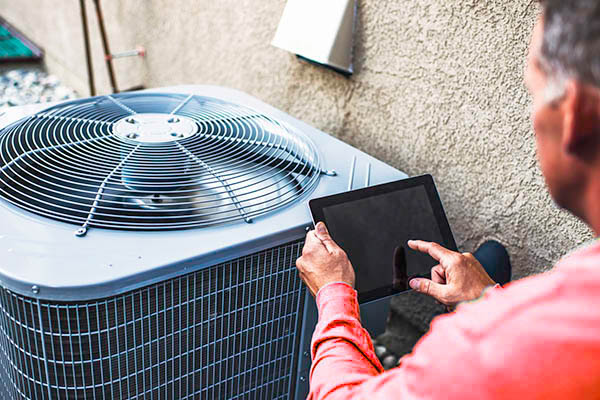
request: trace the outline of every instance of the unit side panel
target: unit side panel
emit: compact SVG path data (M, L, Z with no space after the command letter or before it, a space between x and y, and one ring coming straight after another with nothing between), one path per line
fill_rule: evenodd
M126 399L155 398L288 399L295 385L305 291L296 271L295 262L301 253L303 240L285 244L123 294L100 300L80 302L53 302L27 298L6 289L0 289L0 392L2 398L21 399L113 398Z

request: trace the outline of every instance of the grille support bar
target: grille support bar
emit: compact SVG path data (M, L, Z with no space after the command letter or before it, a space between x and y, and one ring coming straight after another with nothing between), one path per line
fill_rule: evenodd
M135 148L130 151L109 174L105 177L100 186L98 190L91 208L86 219L84 223L76 232L76 236L81 237L86 235L89 225L95 213L96 213L97 207L102 196L105 188L110 178L118 171L122 168L122 167L133 154L142 144L138 144Z
M191 93L187 98L182 101L170 114L174 114L176 113L188 103L193 97L193 96Z
M128 112L132 114L137 114L136 112L127 106L123 104L123 103L112 96L110 95L105 96L115 104L123 109Z
M252 222L251 218L247 215L242 206L235 193L226 180L222 178L219 174L214 171L213 168L200 159L186 148L180 142L175 142L179 149L184 153L191 159L202 167L206 169L223 187L227 191L228 195L242 217L247 224Z

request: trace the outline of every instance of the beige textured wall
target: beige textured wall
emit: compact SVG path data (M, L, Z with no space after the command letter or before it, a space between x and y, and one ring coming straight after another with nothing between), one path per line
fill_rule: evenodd
M542 270L558 259L562 254L591 236L588 230L575 219L556 209L548 196L536 162L533 136L528 118L529 100L522 83L524 59L532 25L538 11L534 1L429 0L359 1L355 75L349 79L321 68L299 62L295 57L269 45L286 2L282 0L120 0L104 0L103 5L112 51L123 51L141 44L149 51L145 59L116 59L118 84L122 89L140 84L150 87L189 83L210 83L241 89L411 174L432 173L436 179L457 241L463 249L470 250L485 238L494 237L507 244L518 277ZM0 14L45 48L48 68L85 96L88 92L78 0L0 0ZM92 1L87 0L92 39L95 75L103 94L109 88Z

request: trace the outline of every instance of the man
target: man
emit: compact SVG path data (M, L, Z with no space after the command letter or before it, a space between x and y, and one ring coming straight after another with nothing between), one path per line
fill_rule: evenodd
M319 321L312 339L311 399L596 399L600 399L600 240L563 259L551 272L497 287L471 254L452 252L434 243L409 241L410 248L427 253L440 263L432 269L432 280L413 279L409 286L450 306L462 302L454 313L435 318L429 332L401 362L397 368L384 372L375 355L368 333L361 327L352 267L344 252L334 243L323 224L319 223L315 230L308 233L302 257L296 261L299 273L316 299L319 310ZM569 210L588 224L596 234L600 234L600 3L596 0L546 0L543 4L543 12L533 32L526 74L526 84L533 98L532 115L539 161L550 192L557 204Z

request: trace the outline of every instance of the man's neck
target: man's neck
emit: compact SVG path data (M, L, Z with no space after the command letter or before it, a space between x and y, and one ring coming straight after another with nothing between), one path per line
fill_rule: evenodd
M590 183L587 187L583 197L583 219L591 228L594 232L596 236L600 236L600 170L593 179L590 179Z

